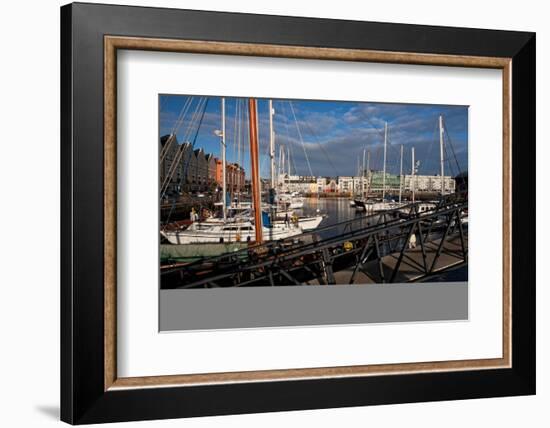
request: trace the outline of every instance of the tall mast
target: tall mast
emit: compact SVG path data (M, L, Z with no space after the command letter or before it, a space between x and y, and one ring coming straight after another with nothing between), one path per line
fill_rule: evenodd
M361 175L361 194L363 197L365 192L364 185L365 167L365 152L366 150L364 148L363 153L363 159Z
M400 153L400 178L399 197L399 203L401 203L402 197L402 185L403 179L402 181L403 169L403 144L401 144Z
M359 162L359 158L357 158L357 177L361 177L361 165ZM361 189L358 193L357 190L357 185L354 184L353 193L354 196L357 196L357 194L361 195L363 191L363 189ZM359 186L361 186L361 183L364 181L361 178ZM356 181L354 180L353 180L354 182Z
M411 179L412 198L412 202L415 202L415 150L413 146L411 149L412 162Z
M249 125L250 147L251 169L252 193L254 213L255 223L255 239L256 243L262 243L262 219L260 191L259 162L259 153L257 111L257 101L253 98L249 98Z
M282 153L282 146L279 146L279 150L277 168L277 187L278 185L280 180L281 172Z
M384 148L383 163L384 161L383 168L383 183L382 188L383 186L382 200L386 199L385 198L386 182L386 163L387 143L387 122L385 122L384 141Z
M290 156L290 151L288 146L287 148L287 155L288 179L288 187L290 187L290 175L291 171ZM295 172L296 174L296 171Z
M369 178L370 172L370 150L367 150L367 165L366 169L367 177L367 185L366 198L368 198L368 194L370 190L370 176Z
M282 185L282 189L284 189L285 185L284 174L285 176L285 164L286 160L285 157L285 153L284 146L281 146L281 154L282 158L281 163L281 167Z
M444 149L443 128L443 118L441 114L439 117L439 123L440 145L440 162L441 186L441 195L443 195L445 190L444 187Z
M223 200L222 207L223 216L224 222L226 219L226 197L227 192L226 187L227 186L226 179L226 143L225 136L226 138L225 117L225 98L222 97L221 102L222 127L221 143L222 147L221 146L222 152L222 202Z
M275 169L275 154L274 139L275 139L273 123L273 118L274 112L272 100L269 100L269 119L270 141L269 139L270 145L270 161L271 183L271 187L273 190L276 186Z

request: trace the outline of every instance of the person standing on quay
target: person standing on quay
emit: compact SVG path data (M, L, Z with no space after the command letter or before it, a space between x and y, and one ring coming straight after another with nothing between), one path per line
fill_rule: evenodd
M416 236L413 232L413 234L411 234L409 241L409 249L417 248L416 247Z

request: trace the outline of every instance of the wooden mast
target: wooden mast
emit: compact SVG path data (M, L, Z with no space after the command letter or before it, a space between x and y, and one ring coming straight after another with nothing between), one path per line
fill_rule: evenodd
M262 243L262 232L263 228L262 223L261 200L261 194L259 172L259 152L258 133L257 110L257 101L253 98L249 98L249 125L250 147L251 169L252 194L254 211L255 227L255 239L256 243Z

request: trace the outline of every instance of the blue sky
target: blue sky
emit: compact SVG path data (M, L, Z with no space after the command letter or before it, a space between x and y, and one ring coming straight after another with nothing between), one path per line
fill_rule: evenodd
M400 104L361 102L294 100L283 100L273 99L273 106L275 111L274 122L276 147L275 152L277 157L281 144L291 153L291 174L325 176L357 175L357 161L362 162L363 150L370 150L371 169L382 170L383 160L384 122L388 123L387 169L389 173L399 174L400 145L404 146L403 168L405 173L411 173L411 147L415 148L416 160L420 161L418 173L431 175L439 173L439 141L438 118L442 113L447 133L445 137L446 146L445 165L446 175L456 175L459 171L467 171L468 147L468 107L462 106ZM161 95L159 99L160 136L176 131L178 142L194 141L195 148L201 148L220 157L220 138L214 133L221 128L221 97ZM244 166L248 176L250 169L247 112L248 98L226 98L226 137L228 162L238 162ZM261 176L269 176L269 131L268 100L258 99ZM186 112L181 122L177 121L182 111ZM202 116L201 125L197 133L197 126Z

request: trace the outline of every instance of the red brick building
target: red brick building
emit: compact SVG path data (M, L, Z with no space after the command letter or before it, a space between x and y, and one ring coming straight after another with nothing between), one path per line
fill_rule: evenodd
M226 187L228 192L233 193L242 191L244 189L245 181L245 172L242 167L235 163L227 163L226 166ZM222 185L222 161L218 159L216 161L216 181L219 187L223 186Z

